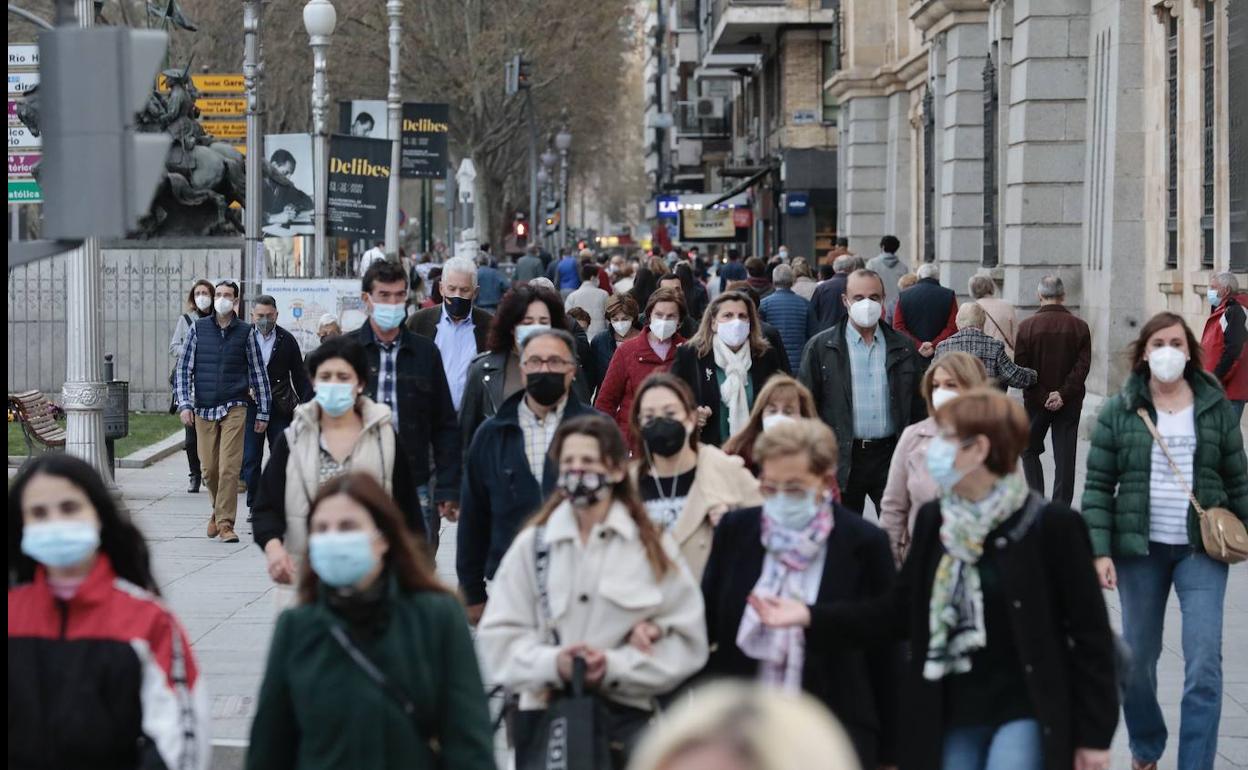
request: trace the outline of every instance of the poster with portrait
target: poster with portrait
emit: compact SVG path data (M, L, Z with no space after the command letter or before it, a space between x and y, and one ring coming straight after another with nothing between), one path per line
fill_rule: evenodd
M334 134L330 139L327 197L327 231L329 235L358 237L373 240L384 236L389 187L391 152L392 146L389 141Z
M313 164L312 135L308 134L271 134L264 137L264 154L267 166L262 178L263 233L268 236L287 237L294 235L309 235L314 233Z
M339 102L339 124L338 133L361 138L389 139L387 109L387 103L383 100L345 100Z

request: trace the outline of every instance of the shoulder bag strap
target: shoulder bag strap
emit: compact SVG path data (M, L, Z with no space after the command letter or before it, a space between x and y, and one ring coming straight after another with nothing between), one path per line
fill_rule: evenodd
M539 614L554 644L560 644L559 632L554 628L553 614L550 603L548 590L549 578L549 563L550 551L544 535L544 525L535 525L534 548L536 581L539 594Z
M398 685L394 684L376 664L352 641L347 633L340 625L330 624L329 630L335 640L368 678L395 700L417 729L418 734L428 740L416 719L416 707L414 701Z
M979 305L988 319L1002 336L1009 347L1014 348L1015 347L1014 343L995 320L991 314L981 305Z
M1168 462L1177 481L1187 495L1194 508L1202 518L1207 514L1193 493L1177 464L1170 453L1166 444L1149 415L1147 409L1140 407L1136 411L1145 424L1156 443L1160 447Z

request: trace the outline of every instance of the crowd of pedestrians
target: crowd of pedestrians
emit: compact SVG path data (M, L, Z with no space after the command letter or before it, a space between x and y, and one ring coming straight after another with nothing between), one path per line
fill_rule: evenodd
M1181 770L1212 768L1222 701L1222 626L1229 564L1248 556L1248 471L1239 424L1248 389L1246 296L1231 273L1214 275L1208 296L1212 312L1199 340L1180 316L1162 312L1142 325L1125 385L1099 409L1079 512L1075 511L1075 452L1091 358L1091 331L1067 306L1060 277L1040 280L1038 310L1022 321L988 276L973 276L964 305L931 262L912 270L893 235L866 264L842 242L816 264L781 248L769 260L728 249L719 263L694 251L636 258L530 249L507 274L491 257L449 259L428 274L428 301L413 303L412 273L384 256L362 267L363 326L344 330L333 315L319 319L320 345L302 358L271 297L256 297L247 323L235 283L196 281L173 335L172 407L186 427L191 492L209 488L208 537L233 543L240 485L280 608L247 750L247 768L493 768L502 745L518 770L552 767L655 770L725 768L1107 770L1121 706L1135 770L1152 770L1168 742L1155 676L1170 589L1182 605L1185 675L1177 746ZM58 454L29 463L9 485L10 767L207 767L209 752L204 691L188 639L161 601L144 542L87 465ZM455 588L441 584L432 567L444 522L456 522ZM1122 592L1122 644L1111 630L1102 590ZM1051 432L1055 479L1048 495L1040 460ZM489 693L505 704L495 723Z

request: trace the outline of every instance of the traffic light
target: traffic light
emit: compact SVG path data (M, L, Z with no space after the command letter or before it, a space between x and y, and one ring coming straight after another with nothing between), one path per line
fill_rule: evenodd
M92 237L122 237L134 229L140 217L147 212L163 173L171 139L167 133L138 133L136 115L146 105L168 44L165 32L114 27L81 28L61 27L40 34L41 77L40 98L43 156L39 176L44 196L42 233L48 238L65 240Z
M524 58L520 54L516 54L505 63L505 91L508 96L513 95L524 89L531 88L532 63Z
M523 219L518 219L514 224L514 233L517 247L524 248L527 244L527 240L529 232L529 228L527 222Z

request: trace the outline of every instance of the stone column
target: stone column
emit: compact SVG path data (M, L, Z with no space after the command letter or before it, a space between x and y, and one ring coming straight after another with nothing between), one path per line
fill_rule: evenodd
M1058 273L1066 284L1068 304L1077 310L1082 300L1081 256L1084 195L1088 34L1088 0L1016 0L1014 7L1014 31L1007 125L1009 138L1007 182L1003 209L1004 233L1001 262L1005 270L1005 298L1025 308L1037 305L1035 289L1040 277L1047 273Z
M981 22L953 24L945 34L945 69L944 90L940 96L944 108L939 117L940 168L939 213L937 234L937 256L941 266L942 283L962 292L969 276L975 273L981 263L983 212L983 69L988 52L987 25Z
M890 94L887 99L888 108L886 159L885 212L883 227L885 234L894 234L908 244L912 253L916 235L911 230L911 199L913 187L916 182L911 164L911 129L909 119L911 95L908 91L902 90Z
M840 151L841 162L845 168L844 186L840 192L845 214L845 229L850 240L850 251L867 259L878 253L878 244L885 231L886 152L888 143L888 100L885 96L859 95L845 101L841 114L847 125L847 143Z

